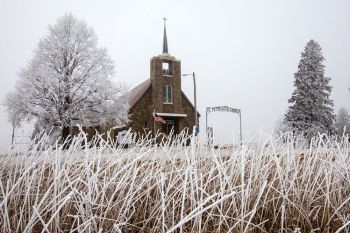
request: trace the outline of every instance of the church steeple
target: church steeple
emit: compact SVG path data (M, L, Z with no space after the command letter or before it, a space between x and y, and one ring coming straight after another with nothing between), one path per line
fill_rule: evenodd
M166 26L166 20L167 20L164 16L163 21L164 19L164 27L163 42L163 49L162 53L164 54L168 54L168 45L167 41Z

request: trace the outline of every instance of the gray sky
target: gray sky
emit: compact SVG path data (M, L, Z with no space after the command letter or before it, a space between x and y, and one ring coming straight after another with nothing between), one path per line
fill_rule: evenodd
M161 53L162 44L162 19L165 15L168 19L167 26L169 49L170 54L182 60L182 73L195 71L197 75L198 105L201 115L201 131L204 132L205 118L205 106L225 105L242 109L244 135L263 129L272 129L277 121L286 112L288 105L287 101L293 90L294 77L301 54L308 40L314 39L321 45L325 57L326 74L332 78L331 84L334 88L331 97L334 101L336 113L341 106L350 110L350 93L347 89L350 85L350 13L350 0L333 0L253 1L205 1L201 0L111 1L62 0L58 1L36 0L32 1L0 0L0 99L2 102L7 92L14 88L18 71L31 59L38 42L47 32L47 25L55 23L57 18L68 12L72 12L76 17L81 18L94 28L99 40L99 45L106 47L116 64L116 74L114 79L133 87L149 77L149 61L151 57ZM225 113L216 113L210 116L210 121L225 138L232 141L232 127L238 132L238 118ZM0 113L0 145L8 145L10 141L11 128L7 121L6 114L1 106ZM183 89L192 101L193 92L192 80L187 76L183 81Z

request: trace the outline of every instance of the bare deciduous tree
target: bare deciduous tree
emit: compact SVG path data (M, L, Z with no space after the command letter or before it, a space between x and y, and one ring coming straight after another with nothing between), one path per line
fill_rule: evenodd
M20 110L21 98L18 94L18 93L13 92L9 92L7 95L5 100L3 104L6 108L8 115L9 120L12 126L12 130L11 143L12 147L14 143L15 131L15 127L19 126L22 120L25 119L25 115Z
M58 19L57 24L48 26L48 34L39 42L38 46L34 52L34 56L27 66L20 72L15 91L7 96L6 106L9 111L10 119L20 122L25 118L34 118L42 125L47 127L60 126L62 130L62 138L65 139L69 134L69 128L75 124L99 125L108 122L113 122L117 124L122 124L128 120L128 107L126 98L121 97L125 91L124 87L115 85L111 80L114 70L114 65L106 50L97 46L97 37L92 28L87 26L85 22L77 19L71 14L66 14ZM16 119L18 113L20 118Z

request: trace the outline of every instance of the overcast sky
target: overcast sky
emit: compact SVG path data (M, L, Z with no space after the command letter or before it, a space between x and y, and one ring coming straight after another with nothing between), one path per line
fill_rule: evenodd
M115 81L125 83L131 88L148 78L150 73L149 68L150 57L161 54L162 42L162 19L165 15L169 19L167 25L169 53L182 61L182 73L196 72L197 76L198 103L199 111L202 115L200 123L202 133L205 128L205 106L227 105L242 110L244 136L262 129L272 129L288 108L288 100L293 90L294 74L306 43L312 38L322 46L326 68L326 75L330 77L333 88L331 97L334 101L336 113L341 106L350 110L350 93L348 89L350 85L350 0L336 0L246 1L183 1L179 0L135 1L89 1L85 0L63 1L34 0L30 1L0 0L0 99L3 100L7 92L14 88L18 72L32 57L38 42L47 32L47 26L56 22L57 18L70 11L78 18L83 19L94 28L99 40L99 45L107 48L116 65ZM238 117L225 113L214 113L209 118L209 124L217 128L217 132L228 141L232 140L232 127L238 133ZM11 130L3 106L0 110L0 145L9 145ZM183 80L183 89L189 98L193 99L193 87L191 78L186 76Z

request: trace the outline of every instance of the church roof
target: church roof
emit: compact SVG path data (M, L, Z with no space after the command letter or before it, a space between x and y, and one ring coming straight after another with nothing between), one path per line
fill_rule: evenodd
M128 103L130 108L132 108L142 97L151 86L151 82L150 79L148 79L146 80L134 88L130 90L127 94L128 98ZM183 96L190 106L194 109L195 109L194 105L192 103L188 98L182 90L181 92L182 96ZM200 116L199 112L198 115L199 116Z
M147 80L143 82L128 92L128 103L130 107L131 109L143 95L148 89L151 85L151 83L150 79L147 79Z

